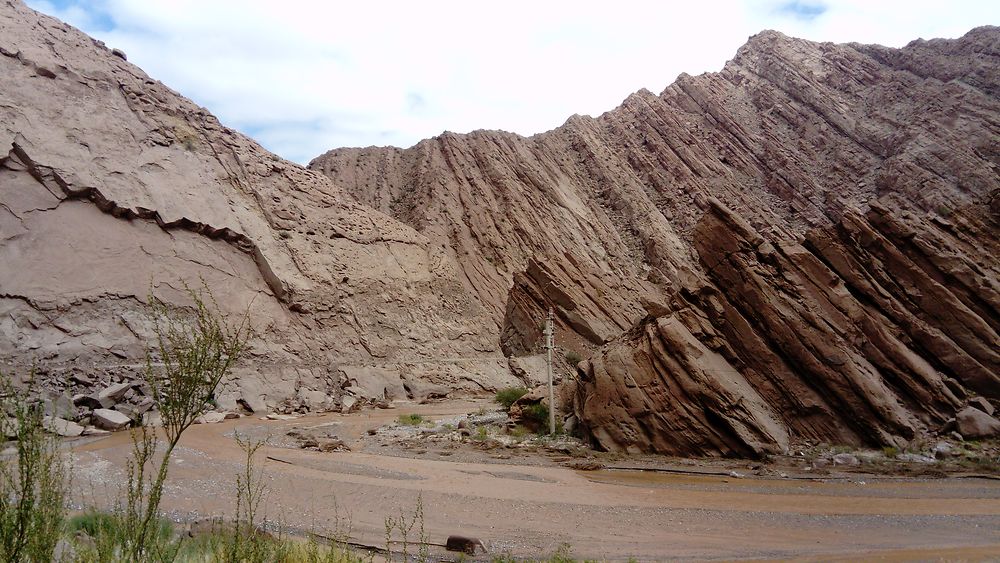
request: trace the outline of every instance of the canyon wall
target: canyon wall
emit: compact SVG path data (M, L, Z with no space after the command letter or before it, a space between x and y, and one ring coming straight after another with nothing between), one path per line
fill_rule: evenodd
M591 358L579 366L575 412L587 437L603 448L685 454L752 455L781 450L794 439L891 445L940 426L973 394L998 399L998 213L1000 209L1000 29L983 26L956 40L916 41L901 49L809 42L769 31L755 35L720 72L680 77L658 96L644 90L629 96L621 106L598 117L574 116L559 128L527 138L495 130L442 135L408 148L334 149L309 164L335 180L358 200L407 224L444 249L466 286L499 324L502 350L511 357L537 353L541 342L540 324L548 307L556 312L560 345Z

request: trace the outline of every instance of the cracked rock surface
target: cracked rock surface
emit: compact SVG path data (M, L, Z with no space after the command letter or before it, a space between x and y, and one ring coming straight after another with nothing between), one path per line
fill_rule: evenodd
M219 403L288 410L335 407L345 392L363 399L406 397L405 380L422 381L463 392L516 384L496 343L494 322L461 282L460 275L425 235L352 199L328 178L278 158L78 30L27 8L21 1L0 1L0 264L0 358L5 368L21 371L38 361L56 380L71 369L99 374L140 369L150 329L143 312L149 293L180 307L188 304L183 284L198 288L204 280L226 313L238 314L248 307L259 336L252 343L250 357L226 384Z

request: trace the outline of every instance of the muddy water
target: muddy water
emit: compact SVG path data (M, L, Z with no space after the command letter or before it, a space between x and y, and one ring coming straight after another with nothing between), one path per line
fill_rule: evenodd
M858 476L818 481L681 475L630 471L579 472L551 464L471 463L351 452L322 453L267 446L262 451L269 494L266 504L268 517L293 528L329 532L336 528L363 543L384 544L384 518L412 512L419 499L424 505L426 529L432 542L441 543L450 533L480 536L492 552L528 557L549 554L563 542L570 544L576 556L611 560L685 558L800 558L806 560L881 558L894 559L1000 559L1000 482L981 479L895 479ZM240 452L230 436L237 430L247 434L280 436L293 425L336 423L340 435L356 445L367 429L397 418L400 410L314 417L292 421L241 420L193 427L183 441L172 466L165 507L178 517L230 513L233 501L233 476L240 469ZM122 482L124 462L130 447L127 435L120 434L76 447L76 480L79 503L107 506ZM408 407L406 412L444 416L475 410L468 402Z

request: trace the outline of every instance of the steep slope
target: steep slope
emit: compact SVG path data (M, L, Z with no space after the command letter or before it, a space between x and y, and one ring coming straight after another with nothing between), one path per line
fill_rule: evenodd
M440 248L413 229L356 202L330 180L270 154L253 141L221 125L211 114L149 77L117 53L67 25L28 9L19 0L0 3L0 248L0 358L7 367L23 371L33 360L56 377L72 370L113 377L134 370L141 364L149 329L142 313L148 292L182 307L187 302L182 285L200 286L203 278L222 307L233 314L250 306L260 336L253 342L252 359L240 368L221 399L256 405L331 406L345 389L360 396L406 396L433 382L456 389L479 390L513 382L497 347L493 321L466 289Z
M1000 207L1000 29L984 26L957 40L917 41L900 50L866 45L817 44L768 31L754 36L719 73L680 77L659 96L643 90L599 118L573 116L560 128L528 138L502 132L448 133L407 148L335 149L314 160L309 167L326 173L361 201L408 224L445 250L469 289L500 324L503 352L518 356L538 349L543 310L556 309L562 345L579 351L605 345L581 369L575 409L586 432L603 448L742 455L782 449L791 439L814 438L847 443L892 444L942 424L970 393L1000 399L996 345L1000 323L997 224Z

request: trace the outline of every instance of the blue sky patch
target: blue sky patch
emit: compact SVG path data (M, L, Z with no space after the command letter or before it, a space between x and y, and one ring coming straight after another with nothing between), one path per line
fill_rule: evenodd
M820 2L804 0L792 0L779 6L778 12L790 15L801 20L810 21L818 17L827 11L827 6Z
M74 13L86 21L69 21L75 26L88 32L106 32L116 29L116 23L102 2L98 2L90 0L26 0L27 5L35 9L47 13L53 13L53 9L61 13Z

